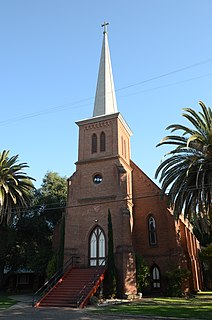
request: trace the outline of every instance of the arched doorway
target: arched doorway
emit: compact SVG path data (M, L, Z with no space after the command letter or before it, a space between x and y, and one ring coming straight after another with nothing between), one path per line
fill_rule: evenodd
M161 288L161 277L159 267L157 265L153 265L151 269L151 281L152 289L155 290L160 290Z
M89 265L92 266L96 266L105 265L105 254L106 250L105 245L106 244L105 237L103 230L98 226L92 231L92 232L90 236L89 243Z

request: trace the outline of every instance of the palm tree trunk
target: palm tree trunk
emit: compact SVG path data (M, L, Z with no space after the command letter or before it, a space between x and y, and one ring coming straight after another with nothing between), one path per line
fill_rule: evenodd
M1 289L3 285L4 273L5 261L7 250L7 240L8 236L7 231L7 227L6 227L2 224L0 224L0 289Z

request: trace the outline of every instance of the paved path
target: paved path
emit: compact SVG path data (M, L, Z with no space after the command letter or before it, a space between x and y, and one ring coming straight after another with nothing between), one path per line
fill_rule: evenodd
M96 315L90 312L86 311L86 309L78 310L80 309L60 308L32 308L31 306L19 307L15 307L0 312L0 319L4 319L7 320L11 319L22 320L101 320L106 320L110 319L115 320L137 320L139 319L156 320L156 318L144 317L132 317L123 315L123 316L104 315L104 316L100 315ZM160 318L160 320L166 319L164 318Z
M150 317L140 316L116 315L104 315L94 314L90 312L86 309L58 308L34 308L31 306L32 302L32 296L19 295L21 296L11 296L11 298L20 301L15 305L6 310L0 311L0 320L3 319L8 320L12 319L21 320L109 320L136 320L140 319L151 320L160 320L169 319L171 318L158 317L154 318Z
M14 300L18 300L19 302L8 309L0 311L0 320L3 319L7 320L11 319L24 320L83 320L100 320L100 316L92 313L88 312L86 308L84 309L60 308L32 308L32 296L26 295L17 295L15 296L11 296ZM110 319L115 320L122 320L126 319L130 320L134 320L135 318L128 317L124 316L119 317L115 316L111 316L105 315L107 316L101 316L102 320ZM145 317L141 319L147 319Z

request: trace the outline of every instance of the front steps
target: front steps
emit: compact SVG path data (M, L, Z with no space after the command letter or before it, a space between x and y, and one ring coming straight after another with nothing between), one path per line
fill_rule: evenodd
M104 278L105 268L98 269L98 273L96 268L71 268L43 298L36 304L36 307L79 307L83 308L87 303L89 299L96 291Z

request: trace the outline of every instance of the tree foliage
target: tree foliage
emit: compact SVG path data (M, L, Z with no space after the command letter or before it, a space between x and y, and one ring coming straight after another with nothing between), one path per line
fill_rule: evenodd
M170 270L166 271L165 275L166 283L166 295L172 297L182 297L184 294L184 290L183 285L185 282L186 280L188 283L191 273L189 270L185 269L181 269L177 267L178 268L170 268Z
M9 244L8 237L11 233L10 228L15 219L19 217L23 209L29 206L31 200L32 192L34 187L32 182L34 179L28 176L24 171L28 166L26 163L18 163L18 155L13 156L9 158L9 151L4 150L4 151L0 153L0 234L1 238L0 245L0 288L2 284L5 264Z
M52 229L53 229L57 222L60 220L65 209L67 197L67 178L59 176L59 174L55 172L47 172L45 175L40 189L36 190L35 195L35 205L41 208L39 209L44 212L45 216L49 223Z
M110 209L108 209L108 250L107 265L107 269L104 282L104 296L107 298L112 297L116 295L116 272L114 256L114 252L113 235L113 231L111 215Z
M54 228L58 221L60 220L65 209L67 186L66 178L61 178L56 172L48 172L44 177L41 188L30 193L29 198L30 202L27 208L19 210L20 214L13 219L13 223L5 227L7 231L7 237L4 236L4 264L10 267L10 272L14 272L21 268L32 270L38 275L41 275L44 279L46 275L46 269L49 274L49 263L54 255L57 257L57 264L55 267L56 270L62 262L63 252L63 244L64 238L61 237L61 242L58 246L58 252L52 252L52 241ZM64 229L63 220L61 226L62 231ZM51 268L51 272L53 272L53 268Z
M16 245L13 249L14 253L19 254L19 263L22 257L22 264L26 267L36 272L36 273L44 275L48 265L54 255L57 256L57 264L55 268L57 269L62 260L62 250L56 253L52 251L52 239L55 226L61 218L65 208L67 189L67 179L61 177L55 172L47 172L44 177L41 187L34 192L33 206L26 212L21 217L17 222L14 227L16 238ZM61 243L57 246L62 248L64 239L61 239ZM63 220L61 229L63 229ZM11 259L10 264L11 266Z
M185 108L182 116L188 120L192 128L177 124L170 125L166 129L172 132L181 131L181 135L170 135L165 137L157 146L166 145L172 145L175 147L164 156L169 156L157 168L155 176L156 178L160 175L159 181L162 182L162 193L165 194L169 188L168 194L171 206L177 219L184 211L184 216L203 230L207 231L211 228L212 218L212 207L211 203L212 189L212 113L211 108L207 107L200 101L201 112L197 112L189 108Z
M30 269L38 273L44 273L46 266L51 255L51 235L49 229L48 223L46 221L44 216L36 212L34 212L32 216L26 214L26 215L19 220L16 227L17 231L17 238L19 242L22 246L24 250L26 262L25 266Z
M148 267L146 263L145 263L141 255L136 254L136 276L137 292L141 292L142 293L149 285L150 272Z
M31 192L34 187L32 181L34 179L26 175L26 173L22 171L29 166L25 163L18 163L18 155L13 156L9 158L9 151L4 150L4 151L0 153L0 224L4 226L10 224L15 216L20 212L23 208L28 206L30 202L32 193Z
M205 282L206 289L211 289L212 281L212 244L210 244L203 248L202 249L200 253L200 258L203 263L204 268ZM209 285L210 282L210 287Z

